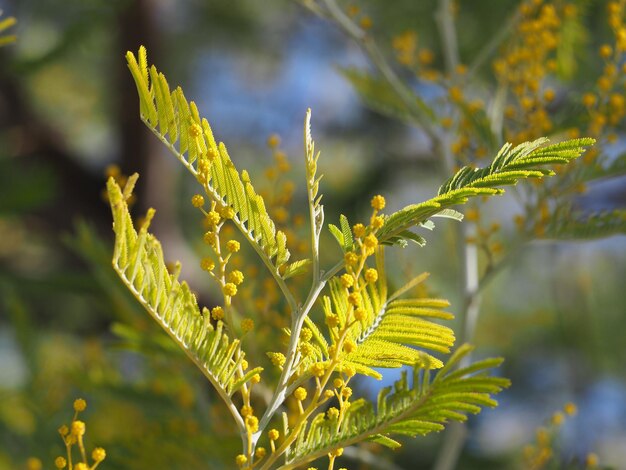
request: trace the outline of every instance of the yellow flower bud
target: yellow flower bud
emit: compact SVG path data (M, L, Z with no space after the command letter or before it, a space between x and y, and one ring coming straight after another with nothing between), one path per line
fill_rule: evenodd
M323 377L326 371L326 368L323 363L316 363L311 366L311 372L314 376L319 377Z
M613 51L611 46L607 44L605 44L600 47L599 52L600 56L605 59L607 59L611 57Z
M258 419L256 416L250 415L251 416L247 416L245 421L247 427L249 431L253 433L258 431Z
M237 289L236 285L230 282L224 285L223 290L224 295L229 296L235 296L237 293Z
M215 211L211 211L207 214L206 218L207 222L212 226L218 225L221 219L219 213Z
M340 278L341 283L343 287L348 288L352 287L354 285L354 281L353 277L349 274L345 273L347 274L343 274Z
M353 232L355 236L355 237L360 238L364 236L365 234L365 227L363 224L359 223L358 223L353 226Z
M371 234L366 237L365 236L364 243L365 247L371 250L372 250L377 247L378 243L378 239L372 234Z
M355 265L358 261L358 257L355 253L351 252L345 253L344 260L346 264L346 265L351 266Z
M366 316L366 312L365 310L361 308L358 308L354 310L354 316L356 320L360 321L364 320Z
M226 245L227 248L229 252L234 253L239 251L240 249L240 244L238 241L234 240L229 240Z
M373 268L370 268L366 270L365 274L365 278L368 282L373 283L377 281L378 279L378 274L377 270Z
M282 367L284 364L286 360L284 354L277 352L268 352L267 354L271 361L273 365L280 367Z
M246 333L251 331L254 327L254 322L251 318L246 318L241 321L241 327L243 332Z
M196 123L195 123L189 127L189 135L193 138L197 138L201 136L202 134L202 129L200 125Z
M211 271L215 268L215 264L213 260L210 258L203 258L200 264L202 269L206 271Z
M56 458L54 462L56 468L58 469L62 469L66 467L67 463L66 459L64 457L60 456Z
M576 415L578 410L577 411L577 406L573 403L571 402L567 402L564 407L564 411L567 415L572 416Z
M589 453L586 457L586 461L585 461L587 468L595 468L597 467L599 463L599 459L596 453Z
M358 305L360 302L360 298L358 294L353 292L354 293L349 294L348 297L348 302L353 305Z
M305 388L301 387L298 387L294 392L294 396L297 400L301 401L305 400L307 396L307 392Z
M230 273L228 278L230 282L231 282L236 285L237 285L241 284L244 280L244 276L242 272L238 270L235 270Z
M280 435L279 431L275 429L272 429L268 431L268 436L270 440L274 441L278 439Z
M211 311L211 316L213 320L218 321L223 319L224 315L224 311L222 307L220 306L215 306Z
M312 339L313 335L312 329L304 327L306 328L303 328L300 335L300 339L303 341L309 341Z
M75 436L81 436L85 434L85 429L86 427L84 422L79 420L77 420L72 422L71 427L71 434Z
M349 339L344 342L343 347L344 351L349 354L350 353L357 349L356 343L353 340Z
M378 211L383 210L385 207L386 203L385 198L381 195L377 195L372 198L371 203L372 208L373 208Z
M81 398L74 400L73 407L76 412L81 412L85 410L87 406L87 404L85 400Z
M273 134L271 135L270 135L267 141L267 145L272 149L277 148L280 144L280 138L277 134Z
M195 194L192 198L191 200L193 207L199 208L203 206L205 202L203 196L199 194Z
M95 462L99 462L103 461L106 457L106 450L100 447L96 447L92 452L92 457Z
M235 461L238 467L242 467L246 464L248 460L246 456L242 454L238 454L240 455L237 455Z
M41 470L42 468L42 464L41 460L35 457L31 457L27 459L26 466L27 470Z
M563 413L559 412L555 412L557 413L554 413L551 419L552 424L556 426L560 426L563 422L565 418L564 417Z
M330 451L330 455L335 456L333 457L338 457L342 455L344 450L343 448L339 448L335 450L331 452Z

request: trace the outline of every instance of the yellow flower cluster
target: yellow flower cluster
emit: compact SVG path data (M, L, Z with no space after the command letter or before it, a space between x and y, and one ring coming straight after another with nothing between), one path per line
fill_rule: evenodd
M488 225L482 223L481 214L476 205L473 205L466 211L465 218L468 222L472 222L476 224L477 232L475 236L468 237L465 242L475 244L484 254L486 259L487 269L493 266L496 256L500 255L504 248L502 243L496 239L501 227L498 223L492 223Z
M358 20L358 24L362 29L367 30L371 28L373 24L371 17L367 15L361 13L360 8L356 5L353 4L348 6L346 12L349 17L355 20Z
M270 185L260 192L268 208L269 213L272 218L281 228L285 225L289 225L290 219L290 214L288 208L291 202L295 188L294 184L291 180L283 178L291 169L287 154L279 148L281 141L279 135L273 134L268 138L267 144L273 155L273 164L265 169L265 176Z
M517 143L534 139L551 131L554 126L548 111L548 106L555 98L555 91L545 85L545 79L558 68L554 57L560 41L560 34L563 15L577 15L577 10L573 5L564 3L559 5L533 0L527 0L520 5L519 10L521 18L517 26L513 41L502 51L502 55L493 62L493 70L500 83L513 93L513 103L505 108L505 140Z
M89 464L86 457L86 452L84 444L84 436L86 432L86 426L85 422L78 419L78 415L86 409L88 403L83 399L80 398L75 400L73 405L74 411L74 415L69 427L63 424L58 431L62 438L66 448L66 456L57 456L54 463L56 469L81 470L94 470L106 457L106 452L102 447L95 447L91 454L93 464ZM79 454L82 461L77 461L73 459L73 447L78 447Z
M268 212L276 224L276 228L286 234L289 251L293 254L306 255L311 251L303 214L292 213L290 208L296 186L289 177L290 165L287 155L281 148L281 139L276 133L267 138L267 144L272 156L272 163L265 170L267 186L260 188L259 194L263 197ZM245 277L246 283L238 285L239 275L235 271L226 278L237 286L237 298L242 310L255 311L255 316L258 320L255 328L256 338L271 338L269 331L286 328L289 316L289 309L274 279L252 264L246 264L244 270L243 263L239 266L242 278ZM290 280L296 290L305 281L306 277L295 277ZM275 345L267 345L268 349ZM238 258L235 263L241 263Z
M564 405L563 410L553 413L547 426L542 426L537 429L535 433L535 443L524 447L523 452L524 469L540 470L548 467L552 461L555 455L554 446L556 436L567 417L571 417L577 414L577 406L571 402ZM597 468L598 464L598 458L596 454L591 453L586 457L585 468L590 469Z
M614 44L602 44L597 52L604 62L603 72L596 82L597 91L585 93L582 97L582 102L589 114L589 125L588 134L601 139L604 134L609 142L615 141L616 135L612 132L607 132L607 127L613 127L620 123L626 115L626 100L624 93L626 66L621 64L623 55L626 51L626 26L624 22L624 16L626 5L626 0L610 1L607 7L608 22L614 37ZM588 161L596 156L598 152L592 152L585 156Z
M416 31L412 30L408 30L395 36L392 40L392 46L394 50L397 61L401 64L412 69L419 78L428 81L434 81L440 78L440 73L432 66L435 61L435 54L427 47L418 48L418 36Z

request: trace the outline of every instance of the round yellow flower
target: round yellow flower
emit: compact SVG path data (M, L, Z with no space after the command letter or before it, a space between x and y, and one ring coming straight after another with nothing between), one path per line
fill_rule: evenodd
M199 194L195 194L192 198L191 201L193 206L197 208L203 207L205 202L203 196Z
M214 321L222 320L224 316L224 311L222 307L220 306L215 306L211 311L211 316Z
M365 234L365 227L363 224L359 223L358 223L353 226L353 232L355 236L355 237L360 238L364 236Z
M251 318L246 318L241 321L241 327L243 332L246 333L251 331L254 327L254 322Z
M103 461L106 457L106 450L100 447L96 447L92 452L92 457L95 462L99 462Z
M234 240L229 240L226 245L227 248L229 252L234 253L239 251L240 249L240 244L238 241Z
M373 283L377 281L378 279L378 274L377 270L373 268L370 268L366 270L365 274L365 278L368 282Z
M237 293L237 289L236 285L230 282L224 285L223 289L223 293L227 296L235 296Z
M77 436L81 436L85 434L86 427L84 422L79 420L77 420L71 423L71 431L72 435Z
M244 276L242 272L238 270L234 270L236 271L232 271L229 275L229 281L236 285L237 285L241 284L244 280Z
M354 285L354 281L353 277L349 274L345 273L347 274L343 274L340 278L341 283L343 287L348 288L352 287Z
M385 207L386 203L385 198L381 195L377 195L372 198L371 203L372 208L373 208L378 211L383 210Z
M307 396L307 392L305 388L301 387L298 387L294 392L294 396L297 400L301 401L305 400Z
M81 412L85 410L87 406L87 404L85 400L81 398L74 400L73 406L74 410L78 412Z

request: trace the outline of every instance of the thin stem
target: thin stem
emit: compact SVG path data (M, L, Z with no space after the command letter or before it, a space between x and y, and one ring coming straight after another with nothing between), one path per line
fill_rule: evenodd
M516 9L514 14L511 15L508 20L504 22L499 30L492 36L487 44L483 46L470 65L467 74L468 79L474 76L477 72L505 39L513 30L515 26L519 21L521 17L520 9Z
M307 298L303 306L297 309L292 309L292 319L289 345L287 351L285 363L277 386L265 412L260 421L258 430L253 437L254 443L258 442L259 437L287 396L288 384L296 364L298 343L299 338L304 322L310 311L329 279L343 268L343 261L339 262L327 274L319 270L319 238L323 224L324 213L322 205L316 204L317 193L316 186L316 157L313 142L310 135L310 110L308 110L305 121L304 142L305 163L307 167L307 193L309 201L309 207L312 245L313 277L312 284Z
M465 223L459 226L457 233L463 262L462 281L464 293L463 311L459 313L463 320L459 335L462 343L470 341L473 337L480 309L479 282L480 277L478 259L478 250L476 245L467 241L471 237L475 236L476 226L472 223ZM446 67L450 75L454 74L459 61L457 37L455 28L453 6L450 0L440 0L440 8L437 13L437 18ZM451 423L444 436L444 441L440 449L433 470L451 470L455 467L465 439L466 431L461 423ZM445 145L444 150L448 156L444 160L448 167L448 174L453 173L449 163L454 162L449 145ZM463 358L459 367L466 365L471 361L470 353Z
M433 122L432 117L419 105L415 95L402 81L389 64L373 38L351 20L341 9L334 0L322 0L326 7L325 16L333 21L345 32L357 42L383 77L388 83L396 94L403 102L416 122L433 141L441 140L441 131ZM324 15L319 8L312 8L309 1L300 0L301 4L319 16Z
M287 396L286 394L288 382L292 374L295 363L299 337L306 317L325 286L327 282L328 278L324 275L317 284L312 286L306 302L296 313L292 319L290 337L290 341L286 356L286 360L278 384L267 408L260 421L258 430L253 437L254 442L258 441L259 437Z
M436 18L438 25L443 47L444 60L448 74L452 75L455 71L459 63L459 57L456 30L454 20L454 6L451 0L439 0L440 7L436 14Z

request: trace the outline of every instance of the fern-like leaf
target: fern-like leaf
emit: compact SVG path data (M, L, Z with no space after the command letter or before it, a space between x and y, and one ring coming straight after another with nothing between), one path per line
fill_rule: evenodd
M397 244L406 238L408 229L422 223L453 205L462 204L472 197L498 195L505 191L500 186L513 185L522 179L552 176L554 172L543 167L547 165L567 163L581 155L587 147L593 144L595 140L588 138L576 139L541 147L549 141L544 138L514 146L505 143L489 167L481 168L463 167L441 186L437 196L422 203L410 205L387 217L383 226L375 233L381 243Z
M410 384L405 372L393 388L384 388L379 394L376 406L364 399L355 400L347 410L341 424L321 413L312 419L306 430L288 455L287 463L280 468L284 470L291 469L327 454L338 448L345 447L367 439L387 446L396 447L401 445L390 436L405 435L414 436L442 430L448 421L465 421L469 413L476 414L484 407L494 407L497 403L491 396L509 385L507 379L487 375L488 370L501 364L502 359L489 359L477 362L465 368L453 369L472 348L464 344L451 357L445 366L430 381L430 373L418 366L413 369L413 380Z
M126 201L138 176L133 174L123 192L112 177L106 184L113 216L113 226L116 237L113 261L113 267L127 287L155 320L206 376L235 414L239 416L230 398L239 389L255 374L263 369L257 368L244 373L243 368L244 354L237 339L232 340L225 334L223 325L220 321L214 326L206 309L201 313L194 295L185 282L179 282L180 264L176 265L173 274L169 272L165 264L161 246L158 240L147 231L155 210L149 210L142 226L138 232L134 229Z
M139 50L137 57L131 52L127 52L126 56L129 68L135 81L139 96L141 118L150 129L200 182L209 196L222 208L231 208L234 214L232 220L252 245L275 275L289 258L285 235L277 230L265 207L262 197L257 194L246 171L239 173L232 161L223 143L217 143L207 120L201 117L194 102L187 101L180 87L171 91L164 75L153 66L148 69L146 49L142 46Z
M403 99L399 97L395 90L391 87L387 81L356 69L341 69L343 75L352 85L367 105L372 109L382 114L396 118L408 122L414 122L412 111ZM414 102L424 115L433 121L435 114L432 109L417 95L412 93L412 97Z
M596 212L589 214L569 214L557 215L546 227L542 237L546 238L578 240L584 240L607 237L626 234L626 210L620 209L619 210Z
M388 298L384 267L383 250L377 252L377 268L379 276L378 282L369 284L360 292L359 306L365 312L363 320L350 327L347 337L355 343L356 349L345 356L344 364L353 367L357 373L381 379L382 375L374 367L396 368L406 365L418 365L426 369L436 369L444 366L441 361L426 351L449 353L455 339L454 334L449 327L437 324L432 319L451 320L453 315L442 310L450 304L442 299L419 298L411 299L398 299L401 295L426 279L427 273L420 275ZM339 280L335 278L330 283L330 297L324 297L323 305L326 316L337 315L339 322L339 329L344 327L349 309L347 289L343 288Z

